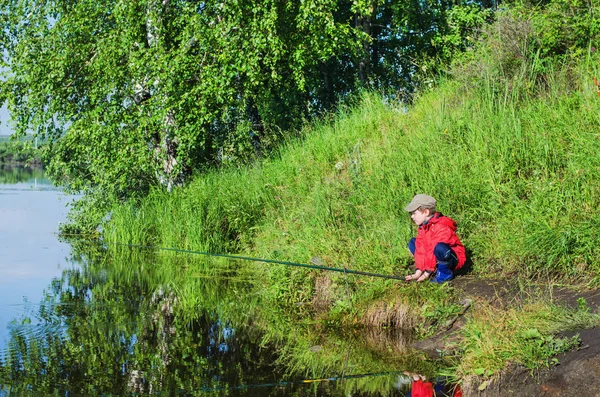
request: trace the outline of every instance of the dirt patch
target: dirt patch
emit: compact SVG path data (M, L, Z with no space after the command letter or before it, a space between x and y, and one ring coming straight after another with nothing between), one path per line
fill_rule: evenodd
M578 299L583 298L592 310L596 310L600 305L600 290L593 290L587 289L583 286L576 286L554 285L547 283L535 283L519 284L519 280L513 279L481 279L471 276L459 277L452 281L453 286L458 289L460 294L476 302L483 299L497 306L503 307L529 299L538 298L551 299L553 302L575 308L578 306Z
M541 385L541 390L548 396L600 396L600 328L592 328L594 329L582 330L578 332L580 336L582 343L580 348L558 356L559 365L552 369Z

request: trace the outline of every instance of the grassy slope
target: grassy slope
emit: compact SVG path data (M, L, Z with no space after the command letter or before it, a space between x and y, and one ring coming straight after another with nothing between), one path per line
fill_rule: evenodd
M527 275L589 278L598 272L600 253L594 231L600 217L593 209L598 208L600 192L599 123L600 100L592 84L592 63L588 60L575 90L552 91L530 100L514 98L511 89L480 83L471 87L449 81L424 94L408 113L384 103L378 95L365 95L359 105L340 111L334 120L306 128L306 140L290 143L276 156L249 168L228 169L199 176L187 187L170 195L156 191L138 207L127 206L116 209L104 235L110 240L129 243L150 243L163 246L244 253L265 257L306 262L318 255L327 265L387 273L406 273L409 259L404 243L416 232L401 209L414 193L425 192L438 198L439 210L458 221L460 237L471 252L475 273L516 272Z

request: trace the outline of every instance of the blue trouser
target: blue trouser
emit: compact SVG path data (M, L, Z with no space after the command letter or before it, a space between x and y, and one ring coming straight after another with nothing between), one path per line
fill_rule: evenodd
M437 267L436 272L432 281L443 282L453 278L452 271L458 263L458 259L455 253L447 243L438 243L434 248L434 252L433 252L437 262ZM416 249L416 238L412 238L408 243L408 248L413 256Z

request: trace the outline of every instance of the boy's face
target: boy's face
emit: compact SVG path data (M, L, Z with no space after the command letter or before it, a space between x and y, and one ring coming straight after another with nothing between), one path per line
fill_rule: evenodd
M416 225L420 226L428 219L430 215L430 211L427 209L422 209L424 210L417 209L411 213L411 218Z

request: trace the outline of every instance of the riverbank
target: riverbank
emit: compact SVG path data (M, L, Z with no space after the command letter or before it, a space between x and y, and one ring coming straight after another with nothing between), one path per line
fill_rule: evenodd
M509 29L497 29L488 44L455 68L456 79L439 81L417 98L410 108L383 95L365 93L359 101L341 107L336 115L308 127L274 154L247 166L228 167L199 174L188 186L169 192L156 188L145 198L116 205L101 232L108 243L151 245L304 263L389 275L402 276L411 272L412 261L405 244L417 232L402 209L415 193L428 193L438 199L438 210L458 221L460 238L468 249L470 275L481 278L516 279L517 286L531 283L600 286L600 251L595 230L600 218L596 211L600 189L600 143L597 133L600 102L594 79L600 69L598 54L590 49L552 67L540 68L539 58L516 55L506 48ZM329 325L409 328L422 337L437 333L466 309L459 290L451 285L415 284L273 265L262 270L267 297L277 309L292 316L311 316ZM571 309L546 300L533 299L498 308L492 302L475 300L467 313L451 374L463 380L478 377L490 379L505 372L510 363L520 363L530 369L550 366L553 356L577 347L580 341L562 336L569 329L595 326L598 312L584 304ZM523 27L513 16L502 21L504 26Z
M597 395L588 391L598 389L596 377L590 374L595 374L599 366L600 342L600 324L597 313L600 306L600 289L588 289L583 286L552 285L552 283L534 283L523 285L513 279L487 280L467 276L452 281L455 288L459 289L463 300L480 305L489 305L504 310L516 306L521 306L532 298L566 308L568 312L583 314L590 322L573 321L558 336L567 340L577 341L568 351L558 354L544 365L533 367L526 367L523 362L513 361L504 367L502 371L491 377L473 374L462 379L462 387L465 395L492 396L496 397L509 396L570 396ZM431 359L446 355L456 355L463 336L463 327L468 323L466 311L464 316L456 319L450 328L432 337L414 343L412 348L427 352ZM493 355L497 352L493 347L487 354Z
M404 243L416 232L401 209L414 193L425 191L439 199L439 210L459 221L459 235L469 250L472 277L513 278L527 282L598 284L594 225L596 214L581 208L594 208L600 181L594 171L600 167L597 157L585 154L599 148L594 135L580 132L593 130L595 121L581 117L591 107L598 107L597 97L586 91L589 74L581 72L581 91L554 97L543 96L513 103L502 103L503 91L483 88L468 90L452 81L423 96L407 114L374 95L365 96L360 104L340 112L333 122L320 124L305 134L306 140L290 143L279 155L249 167L221 170L201 175L187 187L170 193L155 190L146 199L115 208L103 234L107 242L150 245L214 252L229 252L250 256L401 276L410 272L411 260ZM266 289L274 305L292 314L299 305L313 309L303 313L337 325L412 328L423 337L436 332L464 309L456 287L355 277L281 266L265 268ZM475 376L491 379L504 373L509 363L522 362L529 368L546 367L554 355L576 347L579 342L560 335L578 323L580 314L590 326L595 314L538 302L507 308L495 308L487 302L475 300L458 352L454 373L463 380ZM447 147L443 156L431 148ZM498 349L492 356L487 347ZM581 105L572 107L574 97Z

